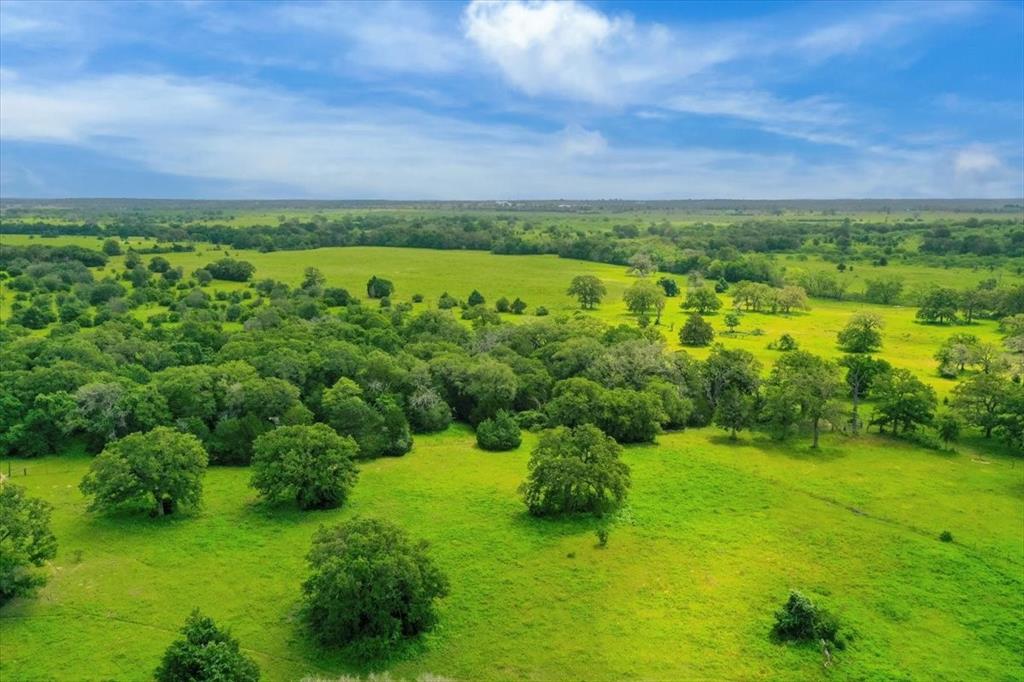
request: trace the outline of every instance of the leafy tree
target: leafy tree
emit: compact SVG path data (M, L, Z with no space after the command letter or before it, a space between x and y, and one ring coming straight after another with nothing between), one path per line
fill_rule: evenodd
M521 434L520 427L513 414L505 410L500 410L493 418L487 419L479 423L476 428L476 437L478 446L485 450L496 451L503 451L517 449L521 443Z
M198 505L202 491L202 478L207 465L207 455L200 442L194 435L178 432L166 427L158 427L146 433L136 433L110 444L93 461L88 472L81 482L80 489L86 496L93 497L90 510L106 510L128 503L148 502L157 516L173 512L178 505Z
M113 238L109 238L104 241L102 248L103 253L109 256L116 256L122 254L122 248L120 240Z
M866 312L860 312L854 314L837 336L839 347L843 350L850 353L867 353L879 350L882 345L882 337L881 333L884 328L884 322L881 317L874 313Z
M638 316L641 326L645 326L648 322L648 314L653 311L656 315L655 324L660 324L660 319L665 303L665 297L661 288L649 281L641 280L632 285L624 294L623 298L629 311Z
M15 424L4 434L0 434L0 441L11 454L24 457L36 457L51 454L58 451L63 445L69 427L68 418L75 412L75 401L65 390L51 393L43 393L35 396L20 423Z
M935 287L925 294L916 314L917 319L926 322L943 324L956 322L960 301L959 295L954 289L942 287Z
M470 294L467 300L467 304L472 307L472 306L483 305L485 304L485 298L478 290L474 289Z
M511 303L510 309L513 314L520 315L524 313L527 308L527 304L518 297Z
M497 300L495 304L495 308L496 312L503 313L508 313L510 310L510 303L507 297L502 296Z
M367 283L367 296L372 299L379 299L391 296L394 292L394 285L390 280L379 278L375 276L371 276Z
M780 436L785 436L791 426L798 421L805 421L811 424L813 436L812 449L819 446L820 425L822 421L834 422L838 409L837 400L841 391L841 382L838 376L838 367L833 363L803 351L794 351L784 355L777 361L765 386L766 417Z
M805 290L799 286L789 285L775 291L774 300L770 303L774 313L777 310L787 314L794 310L808 310L810 307L808 298Z
M222 258L205 266L212 276L216 279L229 281L244 282L250 280L255 271L255 267L250 262L228 258Z
M872 422L883 431L886 425L890 426L893 433L912 431L916 426L930 423L937 401L934 389L920 381L908 370L900 368L891 370L878 376L872 389L872 396L875 400L875 412Z
M385 396L377 400L376 406L381 416L381 428L372 442L376 445L370 450L382 456L401 456L412 450L413 440L409 424L404 412L394 399L389 396Z
M704 320L698 313L692 313L688 318L680 330L679 337L680 343L687 346L707 346L714 340L714 331L711 325Z
M783 333L777 341L769 343L768 348L772 350L777 350L783 352L789 352L798 350L799 346L798 343L793 336L787 333Z
M738 431L752 424L756 411L760 378L760 363L747 351L736 349L728 349L716 344L704 366L704 385L706 396L716 424L730 431L730 438L736 439Z
M628 258L629 269L629 273L641 277L647 277L654 274L658 271L658 266L656 261L652 254L645 252L639 252Z
M294 498L301 509L330 508L340 506L345 500L358 475L353 459L358 451L355 441L350 437L342 437L324 423L308 426L284 426L265 433L257 438L254 444L251 485L270 501L286 497Z
M951 406L963 419L968 424L982 429L986 438L991 437L993 431L1000 423L1004 404L1010 392L1011 382L1007 379L995 374L977 374L962 381L953 389Z
M451 408L433 388L421 388L412 394L407 401L407 411L410 423L415 432L424 433L442 431L448 427L452 420Z
M657 284L662 288L666 297L674 297L679 295L680 289L675 280L667 277L663 277L658 280Z
M444 292L440 297L438 303L438 309L445 310L458 307L459 303L457 299L450 295L448 292Z
M886 305L891 305L898 302L904 286L902 278L890 277L889 278L871 279L866 280L865 287L865 298L868 302Z
M354 299L346 289L335 287L328 287L323 290L322 294L322 298L325 304L330 307L347 306L354 302Z
M851 427L855 435L860 429L859 408L861 401L868 396L872 386L877 378L891 369L890 365L886 361L878 359L877 360L866 354L849 354L840 359L839 364L846 369L845 379L852 402L851 419Z
M520 488L529 512L537 516L550 516L579 513L602 515L613 510L623 503L630 485L629 467L620 460L621 446L595 426L587 424L575 428L559 427L543 433L530 458L527 479Z
M412 637L431 628L437 620L434 601L448 594L449 582L428 555L426 541L413 542L403 530L384 520L357 518L331 528L321 527L314 536L312 548L307 557L311 575L303 582L304 614L313 634L324 644L336 646L355 645L356 652L366 657L384 653L404 638Z
M954 334L944 340L934 357L939 363L939 374L948 378L956 377L964 371L967 365L974 365L981 355L981 343L977 336L970 334Z
M152 272L157 273L163 273L170 270L171 266L169 261L165 258L161 256L155 256L150 259L150 261L147 268Z
M725 325L728 327L728 333L733 334L735 333L735 329L740 325L740 315L735 312L730 312L725 315L723 320Z
M842 641L839 636L838 621L825 610L818 606L809 598L797 591L792 591L786 603L775 615L775 623L773 627L773 635L779 639L800 642L822 642L842 648Z
M579 275L574 277L567 291L567 294L575 297L583 309L592 309L601 302L606 293L606 288L598 277L591 275Z
M936 431L939 437L947 447L958 439L961 431L961 425L960 420L953 415L948 413L944 413L937 418L935 425Z
M379 434L383 428L383 420L380 414L364 400L362 388L351 379L343 377L330 388L324 391L322 398L322 410L325 422L341 435L351 436L359 445L359 457L370 458L379 456Z
M240 650L239 643L228 631L219 629L211 618L205 617L196 608L188 617L181 631L182 638L174 641L167 649L155 674L156 682L190 682L209 681L254 682L261 677L257 664Z
M960 293L959 298L959 306L964 315L965 323L972 324L975 317L990 308L993 298L990 292L983 289L978 288L974 289L968 289Z
M701 288L690 289L681 307L685 310L693 310L702 315L706 315L717 311L722 307L722 303L718 296L708 288L700 287Z
M318 268L310 266L305 268L302 282L300 288L304 290L320 290L326 283L326 278Z
M45 574L37 570L56 555L57 541L50 528L51 505L45 501L27 496L24 488L13 484L9 481L0 481L0 605L17 596L27 596L46 582Z

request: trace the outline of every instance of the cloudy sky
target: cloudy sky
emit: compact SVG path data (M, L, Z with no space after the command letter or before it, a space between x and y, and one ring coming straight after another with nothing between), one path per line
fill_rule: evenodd
M514 198L650 198L1017 197L1024 195L1024 6L1021 2L771 3L562 2L532 1L445 3L51 2L4 0L0 6L0 191L3 197L105 196L110 197L483 199Z

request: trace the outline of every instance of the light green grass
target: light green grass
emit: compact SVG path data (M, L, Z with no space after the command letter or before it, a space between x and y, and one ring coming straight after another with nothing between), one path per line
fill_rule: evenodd
M464 680L542 680L821 679L820 651L771 643L772 614L792 587L812 591L835 611L855 638L828 675L838 679L1020 679L1024 626L1023 467L998 457L936 455L876 437L827 438L820 453L808 451L806 439L782 445L758 438L731 445L713 428L660 437L660 445L626 449L634 480L629 506L617 517L607 549L596 549L593 520L552 522L528 518L514 490L523 477L532 435L517 452L497 454L478 451L467 428L455 427L444 434L418 437L412 454L365 464L350 503L342 511L300 513L286 506L269 510L257 503L244 469L214 468L207 473L204 509L195 515L159 521L143 517L89 515L77 487L89 458L71 455L12 464L30 471L15 480L56 505L54 520L60 547L50 582L36 599L18 599L0 612L0 677L8 681L48 679L146 679L189 610L197 605L236 633L271 681L360 670L348 661L310 644L295 613L310 537L317 526L360 514L386 517L432 543L432 553L452 582L435 631L384 667L408 678L427 671ZM938 542L941 530L951 530L955 544Z

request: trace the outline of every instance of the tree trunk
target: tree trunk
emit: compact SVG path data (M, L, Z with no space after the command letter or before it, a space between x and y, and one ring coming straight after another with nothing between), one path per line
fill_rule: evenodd
M816 450L819 446L819 418L815 417L813 420L813 439L812 448Z

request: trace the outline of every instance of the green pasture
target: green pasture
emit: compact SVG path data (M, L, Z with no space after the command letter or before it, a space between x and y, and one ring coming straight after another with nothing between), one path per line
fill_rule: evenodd
M746 435L735 445L715 428L662 435L657 446L626 448L634 482L628 505L613 520L608 548L598 549L592 520L543 521L528 517L516 494L534 436L530 434L517 452L498 454L479 451L468 428L457 426L442 434L419 437L408 456L365 463L350 502L342 510L302 513L287 505L268 507L258 502L243 468L212 468L206 475L204 506L197 513L157 521L144 516L88 514L77 487L90 458L74 452L41 460L0 462L18 482L55 505L54 529L61 545L48 584L35 599L17 599L0 612L0 677L10 682L45 679L145 680L188 612L197 606L234 631L271 680L295 680L308 673L329 675L383 669L410 679L425 671L462 680L521 680L844 679L1021 679L1024 641L1024 548L1021 543L1024 471L1019 462L964 447L959 455L932 453L878 437L827 437L820 452L810 452L806 438L782 444ZM308 544L315 527L359 514L389 518L432 545L432 553L452 582L435 631L387 661L368 668L311 644L296 613ZM826 672L819 648L775 644L768 636L774 611L792 587L808 591L838 614L853 641ZM942 530L953 532L955 543L939 542Z

